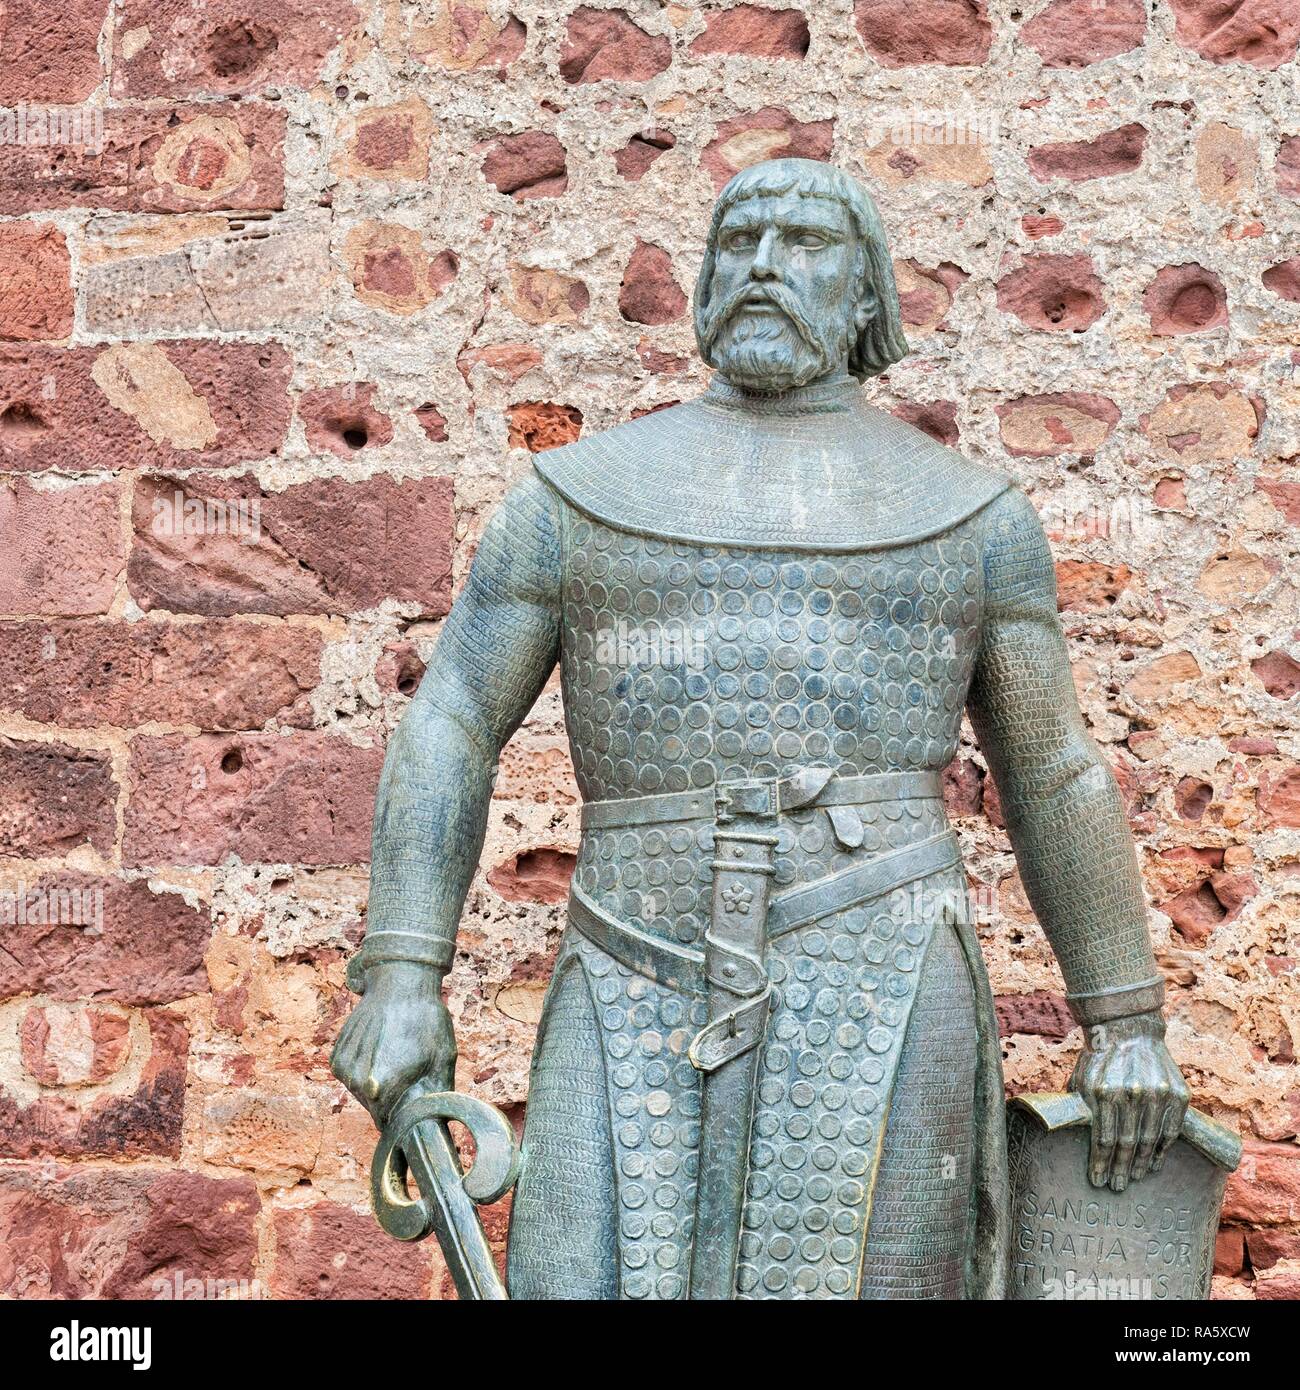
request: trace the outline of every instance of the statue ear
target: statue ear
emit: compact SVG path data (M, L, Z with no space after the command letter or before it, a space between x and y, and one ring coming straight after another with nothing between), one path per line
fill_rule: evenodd
M861 333L877 314L879 306L878 298L871 285L868 283L863 285L857 298L854 313L854 322L856 330Z

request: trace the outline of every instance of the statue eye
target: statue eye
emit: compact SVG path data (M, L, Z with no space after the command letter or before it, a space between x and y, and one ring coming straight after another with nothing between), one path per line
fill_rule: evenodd
M816 233L803 233L797 239L796 244L799 248L807 250L816 250L824 248L828 244L825 238Z
M755 244L755 238L752 232L746 231L737 231L729 234L726 239L725 244L728 250L747 250Z

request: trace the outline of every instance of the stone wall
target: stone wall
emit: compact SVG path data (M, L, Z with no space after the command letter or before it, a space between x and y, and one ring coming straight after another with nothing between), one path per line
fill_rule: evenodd
M700 391L687 307L711 198L734 169L781 152L835 159L874 189L889 227L914 354L869 389L874 401L1019 478L1049 522L1082 707L1120 780L1140 845L1159 957L1170 982L1170 1043L1203 1107L1242 1128L1248 1159L1231 1185L1216 1288L1224 1298L1300 1296L1300 1084L1296 1076L1300 773L1296 528L1300 521L1300 17L1293 0L833 0L811 5L508 4L506 0L65 0L5 7L0 48L0 888L0 1289L16 1295L267 1293L278 1297L447 1296L437 1251L381 1238L365 1209L371 1123L328 1074L328 1049L349 1004L342 967L364 928L369 821L384 742L413 691L489 509L537 451ZM461 1039L459 1084L522 1115L528 1057L577 838L576 795L553 687L508 749L449 992ZM1013 1089L1061 1085L1076 1051L1056 969L1028 910L979 752L968 741L948 780L951 806L970 853Z

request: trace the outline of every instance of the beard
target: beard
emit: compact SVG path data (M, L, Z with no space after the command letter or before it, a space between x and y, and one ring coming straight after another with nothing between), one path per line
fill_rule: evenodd
M788 287L776 282L760 285L743 285L726 299L708 307L701 323L700 346L704 359L734 385L751 391L782 392L805 385L835 370L844 360L850 347L852 331L851 315L847 310L833 323L831 313L816 320ZM768 303L780 311L777 315L752 316L743 312L746 304Z

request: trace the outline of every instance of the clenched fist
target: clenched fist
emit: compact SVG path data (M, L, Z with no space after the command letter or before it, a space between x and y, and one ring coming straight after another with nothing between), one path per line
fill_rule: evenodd
M369 967L365 994L344 1024L331 1056L331 1071L368 1110L380 1128L413 1081L427 1078L438 1091L452 1089L457 1050L450 1016L441 999L441 974L428 966L405 962L387 962Z

